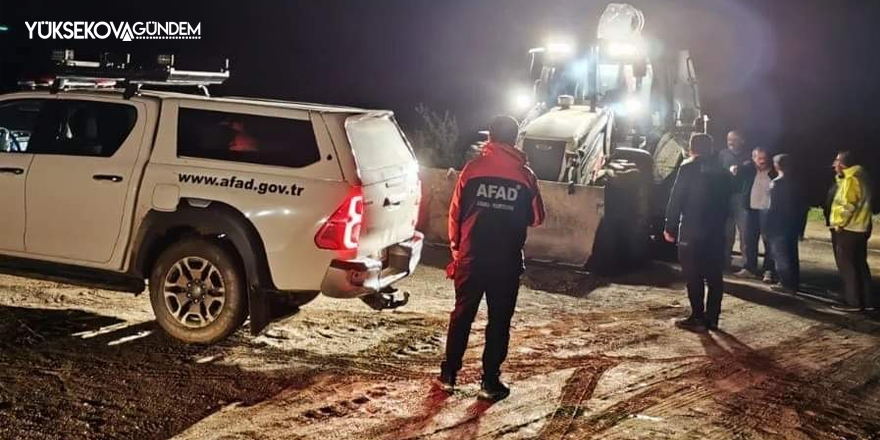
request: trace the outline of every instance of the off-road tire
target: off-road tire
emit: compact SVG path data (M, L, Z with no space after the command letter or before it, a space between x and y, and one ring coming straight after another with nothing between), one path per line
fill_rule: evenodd
M248 309L245 274L237 257L219 241L204 238L194 237L185 239L171 245L160 254L151 272L149 286L151 304L158 324L168 335L182 342L192 344L213 344L225 338L241 327L246 318ZM197 327L187 325L172 313L173 305L178 304L178 310L182 310L187 303L179 304L177 299L169 299L171 306L166 300L166 291L170 291L176 284L168 283L169 277L180 272L178 264L192 264L199 261L205 261L215 269L210 277L215 281L221 280L223 301L215 318L203 326ZM207 303L200 299L199 303Z

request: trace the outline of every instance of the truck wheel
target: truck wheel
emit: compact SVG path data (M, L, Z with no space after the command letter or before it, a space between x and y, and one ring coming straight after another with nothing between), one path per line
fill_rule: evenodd
M186 343L211 344L223 339L241 327L247 315L247 301L245 277L238 260L217 242L201 238L189 238L170 246L162 252L152 270L149 285L152 308L160 327L172 337Z

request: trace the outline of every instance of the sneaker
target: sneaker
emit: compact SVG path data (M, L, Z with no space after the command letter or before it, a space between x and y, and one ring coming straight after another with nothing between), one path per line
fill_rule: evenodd
M762 279L763 283L768 284L772 284L774 281L774 277L772 272L770 271L766 271L763 273L763 277Z
M436 380L436 384L439 389L447 393L453 393L455 389L456 381L456 375L457 374L441 370L440 374Z
M833 305L830 307L834 310L842 312L851 313L858 312L862 311L862 309L858 307L853 307L845 305Z
M482 400L486 400L494 402L500 401L509 396L510 392L509 387L500 380L497 375L487 377L485 374L482 381L481 390L478 397Z
M738 271L733 274L736 277L748 279L752 279L756 278L756 276L753 272L745 268Z
M702 320L692 316L686 319L675 321L675 326L682 329L690 331L699 333L706 332L707 328L706 323Z

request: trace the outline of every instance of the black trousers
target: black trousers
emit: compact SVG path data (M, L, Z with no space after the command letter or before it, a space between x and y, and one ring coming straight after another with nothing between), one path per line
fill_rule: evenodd
M747 254L744 237L747 226L748 211L743 206L742 197L738 195L731 198L729 209L730 213L725 224L726 234L725 257L725 265L732 268L732 251L737 238L739 239L739 249L740 253L743 258Z
M462 368L462 360L467 347L472 324L484 294L488 304L488 322L485 335L486 340L482 358L484 377L495 377L500 376L500 366L507 357L510 335L510 324L515 308L522 269L520 265L508 268L476 268L469 270L459 270L455 278L456 301L454 309L450 316L446 347L446 357L441 367L444 371L456 372Z
M756 274L768 271L774 271L774 264L770 244L765 233L766 215L766 211L748 209L746 216L746 229L743 234L745 256L745 261L744 268ZM759 240L763 242L765 253L761 271L758 270Z
M788 289L797 290L799 286L800 275L799 266L798 231L790 232L791 231L777 235L773 235L769 237L770 251L772 255L777 275L782 285Z
M678 244L679 259L685 279L693 317L704 320L712 324L717 325L720 315L723 292L723 272L725 253L725 241L723 236L694 240L684 240ZM705 294L708 287L708 295Z
M872 293L872 280L867 260L867 242L870 234L846 231L833 232L834 254L838 268L844 283L843 300L848 306L862 308L878 307L877 301Z

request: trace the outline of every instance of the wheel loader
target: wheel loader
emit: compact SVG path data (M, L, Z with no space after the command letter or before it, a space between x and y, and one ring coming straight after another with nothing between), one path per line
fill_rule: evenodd
M522 119L517 147L526 153L531 167L539 179L549 218L544 227L530 230L525 252L528 258L568 263L599 272L623 271L645 260L660 235L666 202L678 168L685 156L687 144L692 133L705 133L709 119L701 108L694 64L688 51L667 52L641 36L646 21L641 11L629 4L613 3L606 7L600 19L595 40L586 50L576 51L572 43L554 42L529 50L529 74L534 85L528 97L518 97L518 102L530 104ZM427 207L423 220L426 229L438 228L455 172L447 173L439 181L430 170L422 170ZM438 229L433 237L442 238L442 231Z

